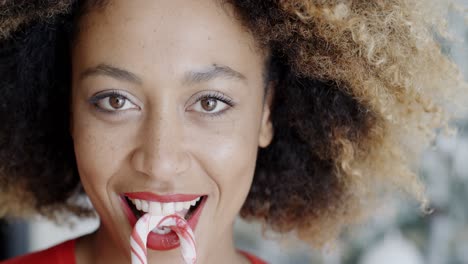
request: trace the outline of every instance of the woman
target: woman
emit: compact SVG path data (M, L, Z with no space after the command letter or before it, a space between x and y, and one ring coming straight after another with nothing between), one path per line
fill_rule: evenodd
M430 5L417 1L191 1L57 0L53 1L3 1L1 60L1 145L2 215L23 216L37 212L54 219L67 212L86 217L90 212L74 203L72 199L85 190L102 222L95 232L41 252L5 263L75 261L79 263L128 263L130 258L129 238L134 224L145 212L159 215L178 214L184 217L196 234L198 263L262 263L253 256L236 250L233 243L233 223L238 212L246 219L258 220L278 232L297 231L299 238L318 246L334 238L342 228L355 222L366 214L380 192L400 187L413 194L426 206L422 186L410 168L410 160L432 137L432 129L446 124L444 105L457 88L457 70L442 54L428 29L434 25L424 19ZM148 263L175 263L180 260L176 235L160 231L148 236Z

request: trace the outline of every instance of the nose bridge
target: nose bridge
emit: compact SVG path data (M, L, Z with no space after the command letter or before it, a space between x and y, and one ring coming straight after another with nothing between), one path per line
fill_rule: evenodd
M136 154L140 156L140 165L137 169L151 177L161 180L169 180L188 168L188 159L183 147L183 125L179 119L176 111L161 110L149 115L142 130L141 137L141 145Z

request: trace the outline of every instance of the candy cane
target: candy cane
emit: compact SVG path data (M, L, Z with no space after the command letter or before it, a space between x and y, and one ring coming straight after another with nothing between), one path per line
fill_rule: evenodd
M165 227L169 228L178 235L183 258L187 264L192 264L196 263L196 253L195 240L193 232L189 225L187 223L185 219L177 215L171 215L163 217L161 216L152 216L149 214L145 214L137 221L130 237L131 253L131 258L132 264L147 264L147 250L146 246L148 234L155 228L159 228L161 229Z
M180 244L181 252L186 264L192 264L196 263L196 251L195 238L194 234L192 230L188 224L185 219L177 215L170 215L163 218L156 227L161 228L168 227L178 235Z

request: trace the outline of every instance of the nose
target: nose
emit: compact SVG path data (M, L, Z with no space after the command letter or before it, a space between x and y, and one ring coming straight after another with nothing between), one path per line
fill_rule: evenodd
M134 150L132 157L132 164L135 170L145 175L152 181L158 181L158 185L172 185L172 183L177 176L188 170L190 166L190 158L184 147L183 132L183 125L176 113L172 114L167 113L162 115L147 118L139 130L140 143L139 147Z

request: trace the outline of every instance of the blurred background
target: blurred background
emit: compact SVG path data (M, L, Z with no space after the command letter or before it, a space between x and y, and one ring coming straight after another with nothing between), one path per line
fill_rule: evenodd
M433 148L427 150L424 155L420 174L427 184L434 212L429 215L423 215L416 204L405 201L390 201L368 222L344 235L341 241L329 248L319 251L311 249L291 236L287 239L283 236L271 233L263 233L260 225L239 220L236 224L236 243L238 247L256 254L272 264L277 263L358 264L385 264L389 263L408 264L468 264L468 118L455 121L459 131L455 137L438 136ZM39 217L30 221L4 220L0 219L0 260L32 251L39 250L95 230L99 223L97 219L83 220L76 219L66 226L58 226ZM468 32L467 21L461 13L449 14L449 26L456 40L450 43L442 43L444 50L462 69L468 81ZM468 0L460 1L463 6L468 6Z

